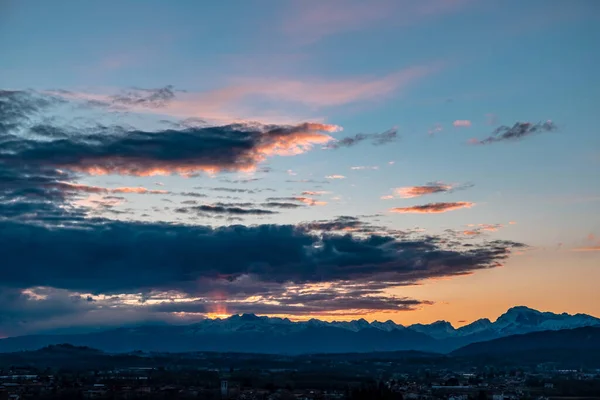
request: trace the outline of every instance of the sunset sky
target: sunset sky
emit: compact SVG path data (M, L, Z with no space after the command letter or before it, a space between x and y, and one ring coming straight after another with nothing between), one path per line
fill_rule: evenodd
M600 2L595 0L249 1L0 1L0 337L43 332L76 331L146 323L190 323L205 318L248 312L294 318L391 320L406 325L446 319L457 326L485 317L493 320L511 306L524 305L545 311L600 315L600 133L599 128Z

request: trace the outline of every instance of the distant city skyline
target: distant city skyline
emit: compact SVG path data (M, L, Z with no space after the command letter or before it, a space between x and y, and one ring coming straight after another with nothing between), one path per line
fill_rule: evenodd
M600 81L597 77L600 3L592 0L475 1L471 0L280 2L199 3L194 1L96 2L0 1L0 274L0 337L146 324L184 324L211 317L250 313L296 319L392 321L404 325L445 320L459 327L481 318L495 319L510 307L522 305L544 311L599 315L600 247L600 142L596 112L600 99Z

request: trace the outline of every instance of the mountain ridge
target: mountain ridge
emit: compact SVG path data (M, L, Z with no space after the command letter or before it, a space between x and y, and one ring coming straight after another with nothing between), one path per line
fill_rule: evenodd
M586 314L575 314L543 312L522 306L517 306L509 309L493 322L486 318L480 319L456 329L448 321L437 321L431 324L414 324L406 327L389 320L384 322L374 321L370 323L363 318L352 321L324 321L316 319L295 322L285 318L261 316L250 314L233 315L227 318L208 319L189 325L151 325L127 327L82 334L40 335L14 337L0 340L0 352L19 350L28 350L54 344L65 343L96 348L106 351L150 350L155 351L232 351L278 353L349 352L410 350L448 352L472 343L495 339L512 335L540 331L569 329L590 326L600 326L600 319Z

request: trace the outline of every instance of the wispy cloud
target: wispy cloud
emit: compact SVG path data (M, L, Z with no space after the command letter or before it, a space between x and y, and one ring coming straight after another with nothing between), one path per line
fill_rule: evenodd
M325 2L311 3L294 3L294 8L287 13L287 18L282 19L281 26L283 32L302 44L308 44L328 36L365 29L380 24L395 26L411 25L428 18L451 13L460 9L468 1L460 0L421 0L417 2L401 0L378 0L371 2L333 0Z
M101 194L118 193L150 194L167 194L170 192L166 190L150 190L143 187L125 187L109 188L80 184L65 182L57 182L56 187L62 190L69 191L75 191L80 192Z
M433 136L438 133L443 131L443 128L441 124L438 123L428 130L428 134L431 136Z
M482 234L485 232L495 232L504 227L502 224L469 224L467 229L462 232L464 235L471 236L477 236Z
M388 210L393 213L421 213L425 214L436 213L442 213L450 211L457 210L463 208L470 208L475 205L475 203L467 202L441 202L439 203L429 203L429 204L406 207L391 208L393 209Z
M377 170L380 168L377 166L353 166L349 168L352 170Z
M330 192L324 191L304 191L300 194L307 196L318 196L329 193Z
M381 145L389 143L395 141L397 138L397 130L398 129L394 128L389 130L382 133L366 134L357 134L353 136L343 138L333 142L327 144L326 148L332 149L336 149L354 146L362 142L366 141L370 141L374 145Z
M326 179L334 180L339 179L345 179L346 177L342 175L336 174L331 175L325 176Z
M299 196L294 196L290 197L271 197L266 199L267 202L290 201L298 202L306 204L310 206L322 206L327 205L327 201L322 201L307 197Z
M440 69L438 65L409 67L381 77L355 77L342 80L280 78L271 77L233 78L224 87L204 92L176 92L172 86L156 89L134 89L116 94L73 92L62 90L47 92L66 99L83 101L92 106L99 106L145 113L156 113L173 117L188 119L193 118L201 120L191 125L197 126L208 121L215 123L226 124L243 121L258 121L284 124L297 123L301 120L310 119L310 114L316 109L331 107L360 102L368 102L403 91L416 82ZM274 102L269 111L262 107L263 102L256 99Z
M476 139L472 139L468 142L472 144L489 144L504 141L516 141L529 136L540 133L556 131L558 127L551 121L549 120L543 123L517 122L512 127L506 126L501 126L494 130L491 136L482 140Z

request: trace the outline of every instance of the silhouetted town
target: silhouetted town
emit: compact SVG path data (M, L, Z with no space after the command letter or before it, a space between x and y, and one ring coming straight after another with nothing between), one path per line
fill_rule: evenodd
M600 369L590 368L565 369L558 363L541 363L536 365L504 366L463 360L446 365L438 360L424 358L416 354L377 356L351 354L345 355L281 356L207 353L189 354L184 357L163 355L157 358L150 356L115 355L112 362L123 366L109 368L99 367L103 362L76 358L80 348L64 345L56 347L70 360L59 367L5 366L0 371L0 400L43 399L242 399L249 400L304 399L449 399L453 400L484 399L495 400L600 398ZM136 359L151 359L148 363L161 362L160 366L124 365ZM60 364L55 352L51 362Z

